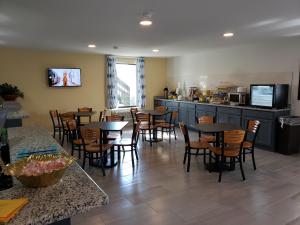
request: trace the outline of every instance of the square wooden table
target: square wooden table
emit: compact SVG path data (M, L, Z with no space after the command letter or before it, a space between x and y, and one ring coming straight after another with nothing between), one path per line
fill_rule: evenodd
M163 111L151 110L142 110L137 113L141 112L140 113L148 114L152 117L153 125L155 125L155 121L156 117L163 116L169 113L168 111L162 112ZM153 131L153 137L152 142L158 142L162 141L162 138L158 138L157 135L157 128L154 128Z
M215 123L211 124L197 124L192 127L200 132L200 134L202 133L206 133L215 134L216 136L216 146L219 147L220 145L220 141L221 135L223 139L223 137L224 131L237 130L242 130L242 128L240 125L228 123ZM209 171L218 172L219 172L219 167L218 165L219 157L216 157L215 163L211 164L210 163L206 165L206 167ZM230 167L225 169L229 170L234 170L235 168L234 162L231 162Z
M109 131L121 131L128 123L128 121L109 121L107 122L92 122L88 124L83 126L83 128L91 128L100 129L100 134L102 138L102 140L104 144L108 143L108 135ZM105 166L107 168L111 168L117 165L117 162L115 162L114 158L114 151L110 151L110 164Z

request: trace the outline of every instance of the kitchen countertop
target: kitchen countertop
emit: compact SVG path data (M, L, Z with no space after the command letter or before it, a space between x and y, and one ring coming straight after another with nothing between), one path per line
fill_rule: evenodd
M179 100L167 99L157 98L153 100L157 100L168 101L176 102L189 103L193 104L206 105L213 106L226 107L237 108L251 110L265 111L272 112L277 112L288 111L292 109L290 108L278 109L274 108L270 109L266 108L262 108L247 106L238 106L228 105L212 103L204 103L196 102L185 100Z
M80 213L84 213L93 208L108 204L109 200L107 195L76 162L72 166L67 169L61 181L55 185L43 188L30 188L24 187L21 183L14 179L14 187L0 192L0 199L8 199L25 197L29 199L29 203L23 208L17 216L8 223L10 225L39 225L51 223L65 219ZM59 151L65 151L50 135L47 130L34 126L28 127L9 128L8 133L10 148L11 160L15 162L16 153L20 150L24 148L30 149L35 148L41 148L56 145Z

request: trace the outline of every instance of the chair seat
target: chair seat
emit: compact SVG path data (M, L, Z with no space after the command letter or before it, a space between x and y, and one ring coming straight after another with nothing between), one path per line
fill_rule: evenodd
M200 139L201 141L205 141L210 143L211 142L216 142L216 137L212 135L201 135Z
M100 144L90 144L85 146L85 150L88 152L94 153L101 152L100 148ZM102 152L109 150L113 145L111 144L101 144L102 148Z
M82 139L76 139L72 141L74 142L73 143L77 145L82 145L83 143ZM91 138L91 140L85 139L84 143L85 141L85 144L89 145L87 144L90 144L96 142L96 140L92 140Z
M253 143L250 141L246 141L244 142L243 143L243 148L248 148L246 149L251 148L252 148Z
M235 157L239 156L239 149L229 148L231 147L225 147L224 150L224 156L227 157ZM210 145L208 149L217 155L221 155L222 153L222 149L219 147L214 147Z
M158 124L159 127L166 128L172 128L176 125L168 123L164 122L166 123L162 123Z
M113 142L112 144L116 146L131 146L132 140L131 138L121 138L123 139L118 139Z
M140 127L141 130L146 130L150 129L150 130L158 127L157 126L157 125L142 124L141 124Z
M166 120L160 119L156 119L155 122L157 124L166 123Z
M190 143L190 147L193 149L208 149L210 145L206 142L205 141L201 141L197 140L199 141L191 141Z

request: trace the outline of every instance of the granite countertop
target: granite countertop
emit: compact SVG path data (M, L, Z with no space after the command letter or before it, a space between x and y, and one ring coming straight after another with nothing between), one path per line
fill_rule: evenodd
M158 98L154 100L158 100L169 101L176 102L189 103L193 104L206 105L222 107L238 108L242 109L255 110L261 111L276 112L289 111L292 109L290 108L278 109L274 108L270 109L266 108L262 108L247 106L238 106L228 105L212 103L205 103L195 102L187 100L180 100L166 99Z
M10 225L34 225L32 224L39 225L52 223L73 216L77 214L86 212L93 208L108 204L108 196L90 177L76 162L71 167L67 169L61 181L55 185L44 188L30 188L24 187L21 183L14 179L14 187L0 192L0 199L8 199L25 197L29 199L29 203L23 208L17 216L8 223ZM8 131L9 142L10 144L11 160L15 161L16 154L20 149L27 148L39 148L56 145L59 150L64 151L64 150L49 134L45 129L38 127L20 127L16 128L9 128Z

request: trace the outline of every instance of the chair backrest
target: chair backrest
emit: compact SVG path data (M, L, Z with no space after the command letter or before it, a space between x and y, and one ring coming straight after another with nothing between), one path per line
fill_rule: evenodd
M212 116L201 116L197 118L196 116L196 123L201 124L213 124L214 122L214 117Z
M232 130L228 131L224 131L224 135L222 147L222 148L224 152L224 146L229 146L230 148L239 149L241 152L242 146L242 144L245 138L246 131L242 130Z
M124 116L116 115L117 114L113 114L109 116L106 116L106 121L124 121Z
M136 119L137 123L139 121L143 122L147 122L151 123L150 122L151 117L150 114L138 112L134 115L136 115Z
M86 107L80 107L82 108L78 108L78 112L92 112L92 108Z
M261 125L260 121L256 120L248 120L247 125L247 137L248 141L250 136L250 138L253 146L254 146L255 142L259 129Z
M131 118L132 116L132 122L135 123L136 122L135 119L135 115L138 111L138 108L136 107L132 107L134 108L130 108Z
M72 120L67 120L66 123L68 130L71 131L77 130L77 124L75 119L70 119Z
M172 111L171 116L171 123L175 123L176 120L178 116L178 111Z
M93 140L98 141L100 138L100 129L96 128L87 128L81 127L80 129L80 133L83 143L84 144L85 144L85 140Z
M66 122L67 128L70 134L71 134L71 138L76 139L78 138L78 135L77 130L78 132L77 125L77 121L74 119L70 120L67 120Z
M65 130L66 122L69 120L74 120L75 118L75 116L73 112L68 112L64 113L60 113L59 116L61 123L62 126Z
M99 122L103 122L105 120L106 114L106 110L102 110L104 111L100 111L99 118Z
M189 147L188 148L190 147L190 143L188 129L186 125L182 122L180 122L179 125L181 131L184 137L185 145L185 147Z
M53 126L60 125L60 122L58 112L57 110L49 110L49 112Z
M155 106L155 111L164 112L166 112L168 108L167 106L157 106L156 108Z
M141 122L141 121L136 122L138 123L133 124L133 130L131 142L133 144L137 144L139 139L140 126Z

